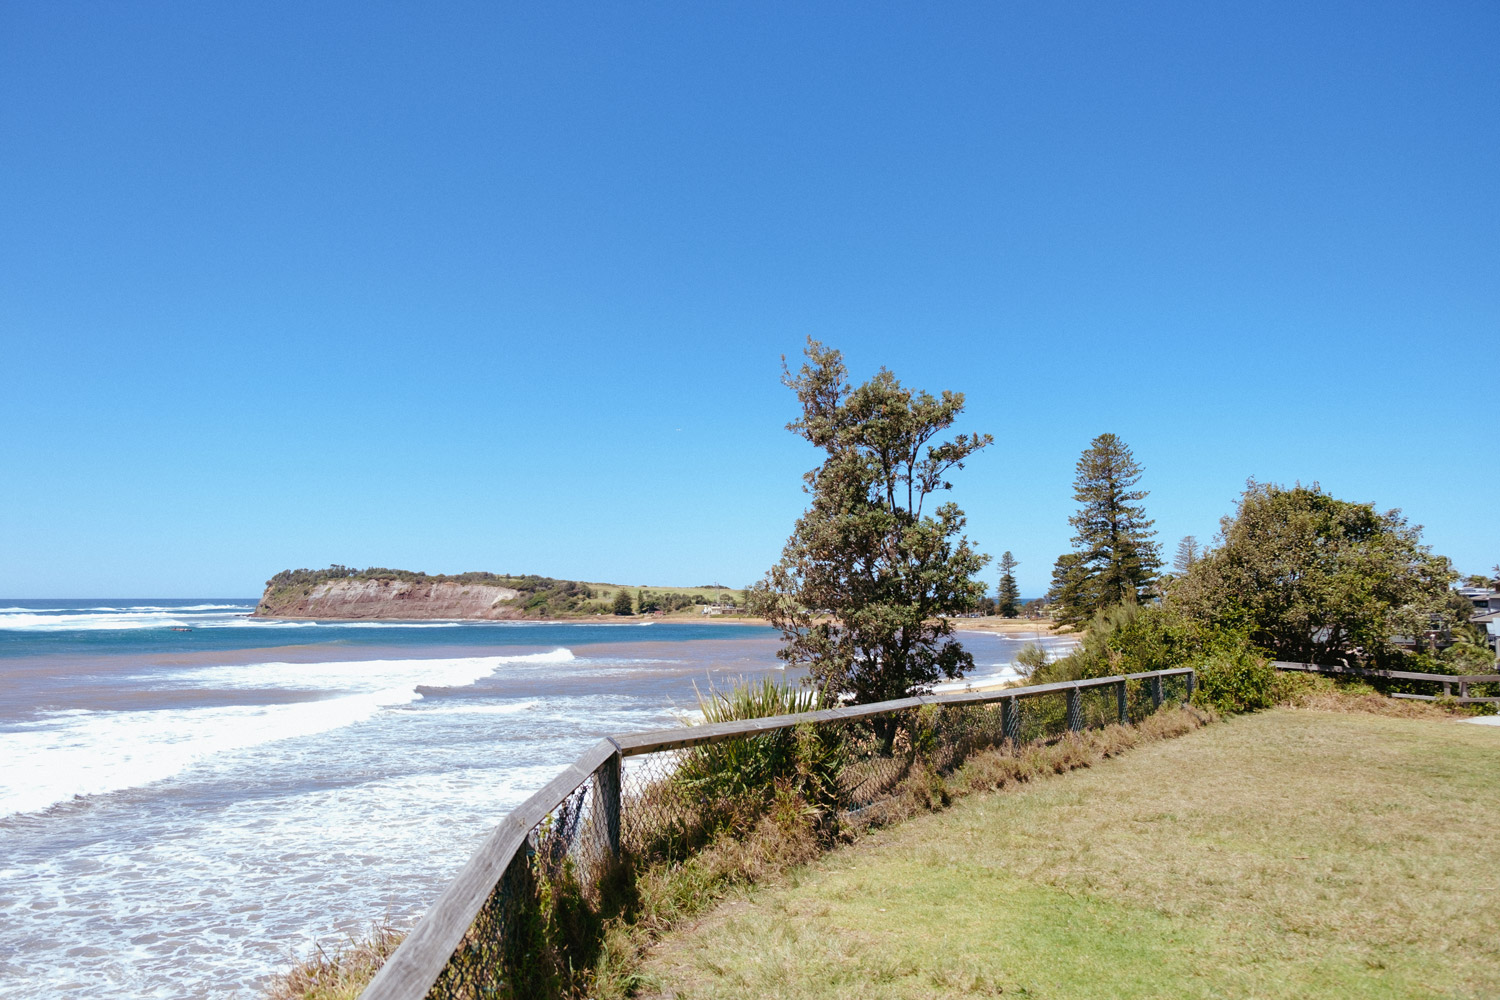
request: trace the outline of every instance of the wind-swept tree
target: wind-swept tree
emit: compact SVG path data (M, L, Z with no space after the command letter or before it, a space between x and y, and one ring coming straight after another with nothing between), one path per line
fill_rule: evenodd
M1128 447L1115 435L1107 432L1096 437L1077 462L1074 486L1079 509L1069 520L1077 533L1071 540L1076 550L1059 558L1053 572L1053 589L1048 595L1059 621L1076 625L1088 621L1100 609L1138 600L1149 593L1161 561L1152 520L1148 519L1140 503L1149 493L1135 488L1143 471Z
M1001 574L997 590L996 613L1007 618L1014 618L1018 616L1020 595L1013 571L1019 564L1010 551L1005 551L998 562Z
M797 393L803 415L787 427L827 454L820 466L803 477L812 503L797 522L780 560L756 588L753 610L783 632L783 646L777 655L789 664L808 666L813 682L828 696L848 695L858 702L885 700L928 690L938 679L956 677L972 667L972 657L954 638L948 616L974 608L986 588L973 578L987 561L962 534L966 516L952 501L935 505L936 494L950 490L949 474L993 440L990 435L960 434L946 441L939 438L963 411L964 395L945 391L939 397L905 388L886 368L858 387L851 387L841 353L809 338L804 365L794 375L783 361L783 382Z

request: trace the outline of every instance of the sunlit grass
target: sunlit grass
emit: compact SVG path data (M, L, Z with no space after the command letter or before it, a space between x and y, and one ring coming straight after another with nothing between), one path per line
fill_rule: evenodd
M670 935L646 969L658 992L679 997L914 997L998 994L1052 997L1475 997L1500 995L1500 874L1493 862L1500 854L1500 731L1460 723L1282 709L1244 717L1010 793L971 796L949 810L892 827L805 869L791 886L754 892L719 908L692 931Z

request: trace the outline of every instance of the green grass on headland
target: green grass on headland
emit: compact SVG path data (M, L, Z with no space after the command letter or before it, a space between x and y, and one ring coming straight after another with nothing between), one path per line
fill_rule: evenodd
M788 886L744 893L685 931L669 935L646 967L650 993L677 998L893 998L1012 995L1057 998L1493 997L1500 994L1500 869L1499 730L1444 721L1280 709L1239 718L1008 794L984 794L878 833L803 869Z
M693 587L656 587L563 580L531 574L499 574L487 572L437 574L379 567L360 569L335 564L325 569L291 569L280 571L268 580L256 614L275 616L297 613L296 602L309 596L318 586L346 581L372 581L502 588L518 591L520 595L507 603L506 607L529 619L574 618L613 614L615 596L622 591L630 601L632 614L672 615L676 617L703 617L703 606L730 605L729 615L738 615L745 602L745 592L716 584ZM393 604L391 617L400 617L403 607Z

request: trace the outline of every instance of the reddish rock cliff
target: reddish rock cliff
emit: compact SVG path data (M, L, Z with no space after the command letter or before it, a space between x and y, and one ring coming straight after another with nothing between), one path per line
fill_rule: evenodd
M502 620L523 618L523 610L514 603L520 591L495 585L442 582L414 582L378 579L344 579L317 583L307 588L273 594L269 588L254 613L257 617L356 619L475 619Z

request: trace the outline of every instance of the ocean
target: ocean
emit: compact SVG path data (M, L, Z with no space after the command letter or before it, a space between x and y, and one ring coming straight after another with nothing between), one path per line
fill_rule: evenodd
M270 976L313 948L357 936L376 920L409 927L503 815L603 734L670 727L694 715L697 689L781 673L775 631L761 626L633 620L577 623L264 621L249 618L255 599L0 601L0 997L257 997ZM975 679L1004 679L1025 639L964 632L962 641L976 657Z

